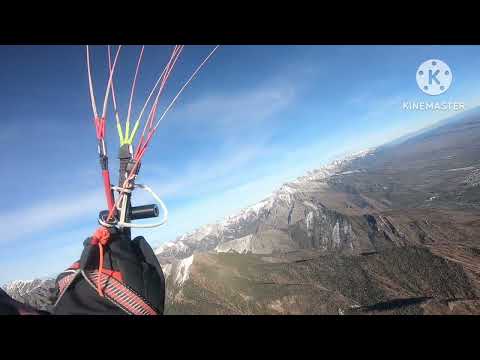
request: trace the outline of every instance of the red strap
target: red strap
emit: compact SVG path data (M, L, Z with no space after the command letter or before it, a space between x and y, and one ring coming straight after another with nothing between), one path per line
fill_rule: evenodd
M137 315L158 315L158 311L132 289L131 289L126 285L111 277L101 279L101 286L105 288L105 297L111 301L122 309L130 314ZM85 275L91 283L99 282L100 277L97 271L85 271Z
M99 227L93 235L91 241L92 246L98 244L99 248L99 265L98 272L99 274L97 282L97 290L100 296L103 297L103 292L101 286L101 279L104 272L103 268L104 256L104 249L103 247L107 245L110 240L110 232L104 227Z
M121 272L106 269L102 269L102 273L110 277L112 277L118 281L123 283L123 277L121 273Z
M91 240L91 244L94 245L100 244L104 246L107 245L110 239L110 232L104 227L99 227L95 232L92 237Z
M70 285L76 276L78 274L74 273L72 273L63 277L58 281L58 285L60 293L58 297L59 298L63 296L63 294L65 291Z
M106 269L102 269L102 273L108 276L112 277L121 282L123 282L123 277L121 273L122 272ZM80 269L80 264L79 262L75 262L67 269L70 270L76 270Z
M72 270L76 270L80 269L80 261L79 263L78 261L74 263L67 269Z
M104 189L107 200L108 210L110 211L115 207L113 195L111 187L110 175L108 170L102 170L102 174L104 185Z

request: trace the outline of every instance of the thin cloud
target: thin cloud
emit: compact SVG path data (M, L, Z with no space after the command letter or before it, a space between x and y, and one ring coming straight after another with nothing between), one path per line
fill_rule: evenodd
M291 104L295 97L295 89L289 85L284 87L272 87L258 88L254 90L241 93L223 95L225 94L208 95L193 102L187 105L181 110L182 114L198 121L203 121L207 118L212 125L212 121L217 125L230 126L234 124L243 125L251 125L268 118Z
M318 78L320 71L312 65L303 64L291 64L281 69L274 75L258 84L249 86L248 90L239 90L233 89L219 93L213 93L205 94L194 100L178 106L173 112L171 121L181 123L183 129L190 127L192 131L196 131L227 134L235 133L240 129L251 129L264 124L270 120L275 120L275 116L293 105L300 97L301 93L310 87ZM184 123L188 121L188 127Z
M151 183L154 188L158 189L161 196L168 197L176 197L180 196L185 197L202 194L211 191L212 187L216 189L227 186L231 181L228 180L232 178L239 178L248 166L250 164L266 154L266 148L263 142L257 144L252 144L236 147L232 145L229 149L223 152L224 155L216 158L202 159L196 158L185 165L184 170L173 175L168 182L162 182L156 181L157 177L150 176L145 178L147 183Z
M0 213L0 224L3 224L3 234L0 243L6 243L20 239L25 236L39 231L61 226L76 219L80 219L85 216L94 213L104 205L105 207L103 193L98 190L87 192L80 192L75 196L67 196L60 198L52 199L9 213Z

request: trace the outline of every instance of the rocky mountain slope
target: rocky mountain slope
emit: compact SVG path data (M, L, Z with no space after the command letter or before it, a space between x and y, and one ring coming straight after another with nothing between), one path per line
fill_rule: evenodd
M480 154L480 124L477 119L453 125L446 125L392 147L388 146L366 151L333 163L283 186L268 198L227 219L223 223L207 225L157 249L156 253L162 260L186 258L199 251L229 252L266 254L278 251L290 251L308 248L316 248L327 251L335 250L344 252L359 253L396 245L426 243L441 239L471 241L474 235L461 219L473 220L479 214Z
M166 271L170 313L336 313L478 313L480 254L480 118L467 118L432 129L398 143L370 150L333 163L285 185L266 199L219 224L207 225L158 249L157 254ZM371 289L365 291L364 284L370 284ZM363 276L351 278L356 272ZM348 286L339 286L347 280ZM380 258L384 265L379 269Z
M353 159L371 155L370 150L328 165L292 182L285 184L268 198L226 219L223 223L206 225L196 230L158 248L155 253L161 258L168 259L174 258L179 259L191 256L194 252L205 251L252 253L267 253L288 251L308 247L322 247L326 249L353 249L353 234L351 225L340 212L333 211L323 204L322 195L329 191L328 179L333 176L342 172Z
M7 284L2 287L8 295L9 295L14 299L20 302L25 303L41 310L50 311L51 308L55 300L56 295L54 279L34 279L36 280L22 281L14 281Z

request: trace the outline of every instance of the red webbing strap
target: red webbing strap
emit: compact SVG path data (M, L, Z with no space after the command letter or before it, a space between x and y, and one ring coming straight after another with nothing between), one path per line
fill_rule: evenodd
M108 209L110 212L114 208L115 204L111 187L110 175L108 170L102 170L102 174L104 185L104 189L107 200Z
M80 272L80 270L72 270L68 269L61 275L65 274L57 283L59 290L59 294L56 301L55 302L54 306L55 306L59 303L66 291L75 279Z
M79 272L80 267L80 263L78 261L74 263L66 270L61 274L67 274L64 276L58 281L59 295L57 298L60 299L63 295L67 288L68 288Z
M74 262L67 270L76 270L80 269L80 262L78 261Z
M91 245L99 245L99 263L98 272L100 275L97 282L97 291L100 296L104 297L103 290L101 284L101 280L103 272L104 252L104 246L106 246L110 240L110 232L104 227L99 227L93 235L91 239Z
M104 142L105 132L105 118L99 117L94 117L94 121L96 132L96 136L99 142L99 153L102 165L102 174L104 186L104 190L107 202L108 209L110 213L114 207L114 198L113 193L111 189L111 185L110 176L108 168L108 160L107 155L104 148L105 144Z
M129 314L134 315L158 315L158 312L145 300L124 284L113 277L99 277L99 274L97 270L85 271L83 273L93 288L98 281L103 289L104 297L111 301L114 304Z
M65 291L72 282L77 274L77 272L75 271L70 274L63 277L58 281L58 285L59 289L60 292L59 297L61 297Z

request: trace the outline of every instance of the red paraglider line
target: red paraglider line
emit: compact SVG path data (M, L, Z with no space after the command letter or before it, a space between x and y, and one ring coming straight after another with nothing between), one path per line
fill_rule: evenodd
M220 46L216 46L196 69L187 81L183 85L155 125L153 127L153 122L155 118L158 107L158 102L161 94L177 60L184 46L175 46L175 47L163 73L163 77L161 79L161 84L147 120L141 137L134 156L134 164L133 168L123 184L122 188L125 189L130 186L132 180L137 176L137 172L142 159L157 129L160 122L166 114L172 107L178 98L188 85L217 49ZM107 221L112 220L116 209L124 194L121 190L116 202L109 210ZM145 138L145 132L147 127L149 128L146 140Z
M215 52L219 46L216 46L208 55L199 66L198 66L190 77L184 84L170 103L160 118L155 125L150 131L145 142L137 150L135 158L136 161L140 161L144 154L150 141L159 125L160 122L168 112L175 103L178 98L185 89L201 69ZM151 120L153 122L153 116Z
M104 100L102 116L98 116L94 94L93 89L93 84L90 66L90 59L89 48L87 44L86 50L87 60L87 66L89 86L90 96L92 104L92 108L94 115L94 121L96 132L96 137L99 142L98 147L99 154L102 166L102 176L104 185L104 189L108 207L110 211L114 211L114 202L115 204L113 193L111 189L110 176L108 168L108 160L105 143L105 125L107 104L114 72L119 54L121 49L121 45L118 47L112 68L109 65L109 78Z
M139 71L140 65L143 57L144 47L145 46L142 46L138 60L135 73L133 82L130 95L129 104L127 114L127 118L126 122L128 123L130 120L132 104L134 94L136 86L137 78Z
M172 54L162 74L161 83L157 95L153 104L150 112L141 135L137 148L138 149L142 147L145 136L146 131L152 121L151 119L154 115L158 105L159 98L162 93L166 83L175 64L180 54L183 49L183 45L176 45L173 50Z

